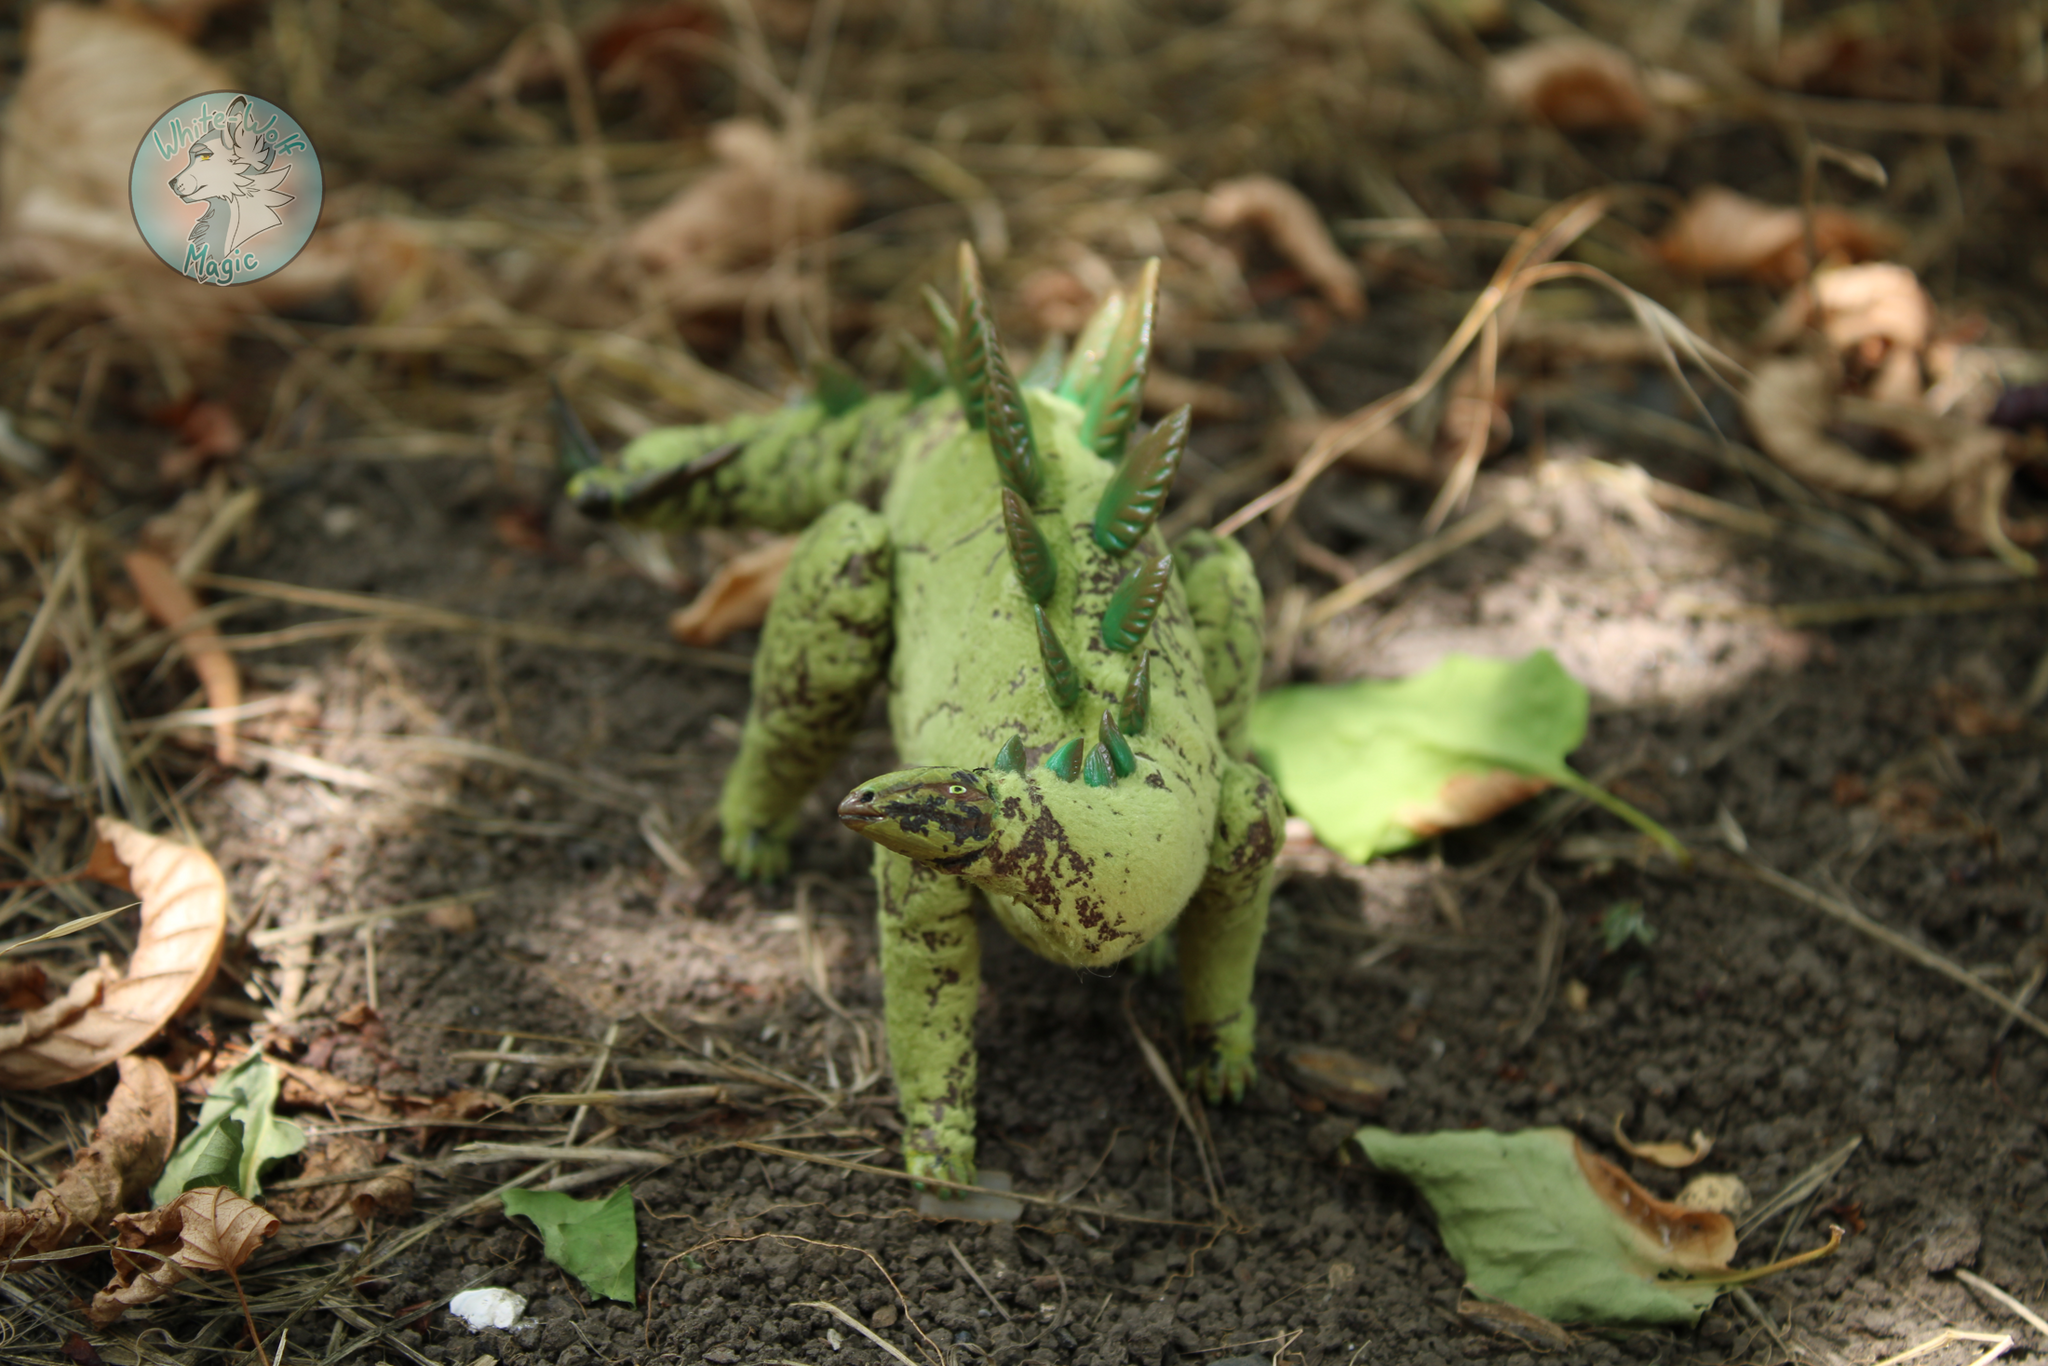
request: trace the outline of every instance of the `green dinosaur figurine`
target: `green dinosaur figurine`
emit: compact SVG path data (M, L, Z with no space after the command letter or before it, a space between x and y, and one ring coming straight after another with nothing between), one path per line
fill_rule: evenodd
M745 878L783 874L799 806L851 739L873 685L888 676L892 732L905 768L864 782L838 805L840 820L873 842L888 1034L912 1174L973 1181L976 1062L971 1030L980 980L976 893L1017 939L1059 964L1093 968L1125 959L1176 924L1194 1085L1212 1101L1239 1098L1254 1071L1252 982L1285 815L1272 782L1248 762L1248 718L1261 668L1262 597L1247 554L1235 542L1192 531L1169 550L1154 525L1188 438L1186 409L1135 436L1155 308L1157 262L1129 300L1114 296L1084 330L1060 373L1016 382L995 333L972 253L962 247L958 309L930 293L944 365L925 359L907 394L868 397L845 371L822 378L814 399L775 414L652 432L628 445L617 468L592 467L592 444L560 398L555 407L578 506L650 525L805 528L767 617L755 663L751 709L720 802L723 859Z

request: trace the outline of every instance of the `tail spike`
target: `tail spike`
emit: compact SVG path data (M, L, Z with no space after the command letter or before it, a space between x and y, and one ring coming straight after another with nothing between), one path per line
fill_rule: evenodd
M1099 743L1113 762L1114 770L1118 777L1130 777L1135 771L1135 757L1126 739L1121 733L1111 712L1105 709L1101 716L1098 735Z
M556 429L559 467L563 475L569 477L600 466L602 462L600 450L557 382L551 378L549 384L551 396L548 408Z
M1020 378L1020 384L1026 389L1054 390L1063 370L1066 358L1066 342L1063 334L1055 332L1048 337L1026 371Z
M903 385L914 401L920 402L948 387L951 381L943 359L934 356L922 345L906 338L901 342L899 350L899 367Z
M1012 563L1023 591L1034 603L1043 604L1051 598L1056 587L1057 573L1054 557L1026 502L1012 489L1006 487L1001 490L1003 520Z
M1083 740L1079 737L1074 737L1064 742L1047 757L1044 767L1065 781L1071 782L1081 776L1083 764L1082 757Z
M1156 313L1159 269L1157 257L1147 261L1132 300L1121 313L1103 357L1101 372L1088 389L1083 429L1085 442L1102 458L1115 460L1122 456L1128 435L1138 416L1153 334Z
M1093 534L1096 544L1109 553L1121 556L1134 548L1152 526L1163 507L1187 443L1191 409L1185 405L1168 416L1128 450L1119 467L1103 490L1095 515Z
M1082 779L1088 786L1101 788L1114 787L1118 775L1110 752L1104 744L1098 742L1088 753L1082 766Z
M978 263L971 246L964 242L960 244L958 267L958 301L954 332L956 364L954 378L960 392L963 411L971 429L979 430L984 426L989 387L990 348L995 344L994 328L988 322L989 312Z
M1126 736L1134 736L1143 734L1148 721L1150 693L1149 670L1150 652L1148 648L1139 651L1137 661L1119 701L1117 724L1120 731Z
M1170 552L1139 564L1114 590L1101 620L1101 639L1110 650L1129 653L1143 642L1162 602L1172 573L1173 556Z
M1112 292L1098 307L1076 338L1057 390L1060 396L1076 403L1085 403L1087 395L1101 373L1105 353L1125 307L1125 298L1121 292Z
M1065 708L1073 705L1080 693L1080 677L1071 659L1057 637L1042 607L1035 603L1032 608L1049 693L1058 706Z
M864 403L869 395L865 385L851 368L832 357L820 355L811 361L809 367L815 398L829 417L838 417Z
M1025 766L1025 753L1020 736L1013 732L1005 742L993 760L992 767L1000 771L1021 773Z

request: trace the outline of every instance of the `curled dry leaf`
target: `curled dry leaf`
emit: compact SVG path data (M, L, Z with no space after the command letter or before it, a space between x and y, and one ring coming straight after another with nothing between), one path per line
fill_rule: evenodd
M1713 1140L1701 1131L1695 1129L1688 1144L1673 1141L1640 1144L1630 1141L1622 1127L1622 1117L1617 1115L1614 1124L1613 1134L1616 1144L1633 1157L1669 1169L1679 1169L1696 1164L1712 1150Z
M1283 1050L1279 1056L1281 1070L1292 1087L1328 1108L1363 1115L1377 1114L1383 1107L1390 1092L1401 1087L1405 1080L1399 1070L1388 1064L1373 1062L1343 1050L1315 1045L1294 1045Z
M1430 799L1405 805L1397 812L1397 821L1418 837L1424 838L1485 821L1551 788L1551 780L1501 769L1452 773Z
M1915 274L1905 266L1874 262L1819 272L1811 285L1822 331L1837 350L1848 354L1858 369L1869 371L1868 396L1877 401L1918 407L1924 388L1922 361L1932 330L1933 306Z
M114 1285L96 1294L86 1315L93 1324L105 1328L128 1309L163 1299L192 1272L236 1272L281 1223L267 1211L222 1185L186 1191L164 1207L140 1214L116 1216L119 1243L113 1255L115 1275Z
M1363 316L1366 308L1362 279L1357 267L1339 252L1314 207L1295 187L1269 176L1257 175L1221 182L1210 190L1202 209L1203 222L1222 231L1251 226L1306 276L1340 316L1355 319Z
M69 1082L127 1055L200 997L218 968L226 928L228 893L219 865L203 850L152 836L113 818L100 817L97 828L126 868L141 905L141 924L126 976L95 968L76 982L66 998L0 1031L0 1089L31 1089Z
M1910 459L1894 464L1869 458L1829 434L1836 398L1833 372L1821 359L1791 356L1758 363L1741 400L1745 417L1760 445L1792 474L1828 491L1885 502L1906 511L1920 511L1948 497L1967 536L1981 538L1979 491L1988 478L2004 472L2005 434L1990 428L1972 428L1921 438L1921 447Z
M1731 1221L1724 1215L1712 1211L1689 1209L1656 1198L1617 1166L1573 1140L1573 1152L1589 1187L1618 1218L1617 1226L1627 1230L1636 1258L1645 1264L1697 1275L1726 1271L1736 1249L1737 1238Z
M1644 127L1651 119L1651 106L1634 60L1621 50L1588 38L1560 37L1538 40L1498 56L1488 70L1488 84L1496 100L1526 119L1570 131Z
M1804 222L1798 208L1771 206L1718 185L1700 189L1673 219L1656 243L1658 255L1672 268L1711 279L1743 278L1767 285L1786 286L1804 279L1809 273ZM1884 255L1895 244L1891 233L1841 209L1817 208L1813 218L1814 246L1822 260L1864 261Z
M43 1253L110 1236L114 1217L149 1188L175 1144L178 1095L167 1069L157 1060L131 1056L120 1059L121 1078L89 1143L52 1186L40 1192L26 1209L0 1209L0 1244L13 1253Z
M362 1135L338 1133L305 1150L300 1188L273 1195L267 1206L287 1227L281 1245L309 1246L346 1237L371 1219L398 1216L410 1211L414 1194L414 1175L411 1169L373 1174L386 1157L387 1145Z
M124 556L124 566L150 616L164 627L175 628L199 613L199 602L166 559L148 550L135 550ZM219 634L210 626L202 625L184 633L182 646L194 672L200 678L210 709L225 710L239 706L242 695L240 673L231 655L221 646ZM233 719L219 718L214 721L216 759L225 766L233 766L238 760L238 742Z
M625 248L655 279L656 289L675 311L685 315L738 306L755 294L762 283L761 268L785 248L819 240L835 232L859 204L851 181L791 158L780 137L758 121L739 119L720 124L710 134L710 148L721 164L641 221L626 235Z
M739 554L722 566L692 603L670 615L669 628L681 643L706 647L716 645L733 632L761 624L794 550L797 538L785 536L773 539Z
M18 1012L38 1010L48 1004L48 978L45 970L38 962L0 958L0 1008Z

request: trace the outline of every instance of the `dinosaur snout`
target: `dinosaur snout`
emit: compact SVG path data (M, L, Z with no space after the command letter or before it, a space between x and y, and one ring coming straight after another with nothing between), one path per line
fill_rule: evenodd
M877 792L872 788L862 788L848 794L837 806L838 818L849 827L857 830L882 819L884 815L876 808Z

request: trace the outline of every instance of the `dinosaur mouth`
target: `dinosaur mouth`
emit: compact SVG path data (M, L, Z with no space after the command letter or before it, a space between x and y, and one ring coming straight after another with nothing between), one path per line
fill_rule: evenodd
M847 826L856 830L884 819L883 813L874 806L877 794L872 789L858 789L845 797L837 807L838 818Z

